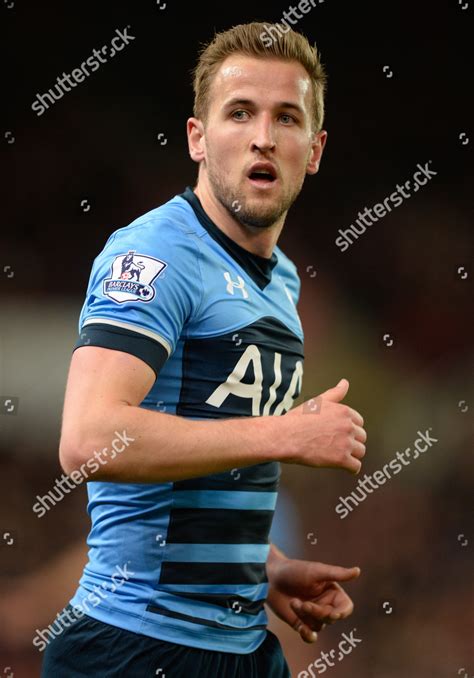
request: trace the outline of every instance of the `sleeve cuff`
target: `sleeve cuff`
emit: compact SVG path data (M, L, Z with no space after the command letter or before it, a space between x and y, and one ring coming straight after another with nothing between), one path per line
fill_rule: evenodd
M168 353L166 349L162 344L147 336L131 330L98 322L89 324L82 328L81 335L75 345L73 350L83 346L96 346L126 352L142 360L152 368L157 378L161 369L168 358Z

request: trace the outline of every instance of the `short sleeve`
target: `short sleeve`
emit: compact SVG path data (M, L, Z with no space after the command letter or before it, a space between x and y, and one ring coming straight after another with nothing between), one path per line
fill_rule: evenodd
M181 225L155 219L136 224L117 231L109 238L103 250L94 261L85 300L79 320L80 337L74 348L90 345L120 350L131 354L143 360L158 374L162 366L175 349L179 338L185 330L186 323L195 315L202 301L203 288L199 264L199 249L192 233L186 231Z

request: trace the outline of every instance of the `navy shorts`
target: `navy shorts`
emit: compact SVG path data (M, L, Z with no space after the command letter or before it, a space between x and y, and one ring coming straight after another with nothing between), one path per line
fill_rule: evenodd
M41 678L220 678L290 678L290 672L278 638L268 630L265 640L253 653L239 654L199 649L156 639L121 629L94 619L85 615L63 631L60 635L51 640L44 652Z

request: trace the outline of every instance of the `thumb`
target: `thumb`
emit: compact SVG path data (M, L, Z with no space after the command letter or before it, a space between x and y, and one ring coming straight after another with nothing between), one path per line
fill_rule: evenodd
M321 398L335 402L339 402L343 400L347 393L349 388L349 383L347 379L341 379L337 385L321 394Z

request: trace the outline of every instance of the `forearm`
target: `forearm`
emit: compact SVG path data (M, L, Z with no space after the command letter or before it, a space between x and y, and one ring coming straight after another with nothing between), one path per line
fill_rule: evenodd
M277 433L279 417L272 416L206 420L194 420L126 405L114 409L105 416L98 416L88 427L94 434L78 436L63 436L60 453L63 469L69 474L73 470L85 470L99 466L88 479L121 482L168 482L228 471L232 469L279 459L282 447ZM117 432L124 434L130 442L120 454L115 453L110 446Z

